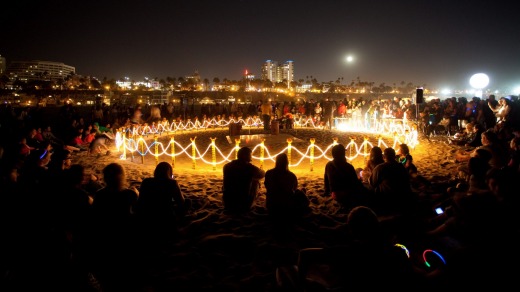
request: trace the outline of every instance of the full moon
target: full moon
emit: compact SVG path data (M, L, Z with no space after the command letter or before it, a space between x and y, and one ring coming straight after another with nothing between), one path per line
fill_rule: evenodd
M347 62L352 62L353 61L353 57L351 56L347 56L346 59Z

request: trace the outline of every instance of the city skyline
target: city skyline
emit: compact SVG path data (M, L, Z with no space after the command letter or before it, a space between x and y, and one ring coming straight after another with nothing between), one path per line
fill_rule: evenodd
M237 0L163 3L156 1L144 3L131 1L106 3L95 0L86 5L57 0L53 1L20 1L3 4L7 12L0 21L6 32L5 41L0 47L0 55L11 61L41 60L61 62L75 67L77 74L118 79L128 75L133 79L176 77L189 75L196 71L211 81L214 77L240 80L246 70L260 78L262 64L267 60L294 60L294 80L312 76L321 82L334 81L341 77L344 85L356 79L388 84L406 82L440 88L468 88L471 75L484 72L490 76L490 87L510 90L520 85L520 60L517 56L520 46L520 40L516 37L517 25L513 5L505 1L399 1L389 2L365 1L361 3L341 1L241 1ZM347 56L353 57L351 62L346 61Z

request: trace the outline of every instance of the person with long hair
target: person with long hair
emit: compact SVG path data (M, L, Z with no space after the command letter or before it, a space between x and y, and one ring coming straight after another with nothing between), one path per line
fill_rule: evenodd
M295 174L289 170L289 164L288 157L286 153L277 154L275 167L267 171L265 177L264 184L266 188L266 207L269 213L270 214L276 216L292 216L303 213L308 209L309 201L306 195L306 189L298 189L298 180Z
M143 231L149 231L149 235L162 237L176 231L178 223L183 217L185 213L185 199L177 181L174 177L172 165L163 161L156 166L153 176L144 179L139 189L139 197L136 204L136 215L139 223Z

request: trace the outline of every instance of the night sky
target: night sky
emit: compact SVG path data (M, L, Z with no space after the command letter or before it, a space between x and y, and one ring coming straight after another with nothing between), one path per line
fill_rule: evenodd
M237 0L111 1L32 1L19 0L2 3L0 17L1 36L0 53L8 62L19 60L44 60L61 62L76 67L76 74L119 79L126 76L134 80L187 76L198 70L202 78L239 80L246 69L260 78L260 68L265 60L294 61L296 80L312 76L319 81L334 81L343 76L342 84L348 84L359 76L362 81L399 85L403 81L435 88L468 88L471 74L483 72L490 76L490 88L508 89L520 86L520 14L512 1L457 0L379 1L372 0L352 1L332 0L310 1ZM346 55L353 55L353 63L345 62Z

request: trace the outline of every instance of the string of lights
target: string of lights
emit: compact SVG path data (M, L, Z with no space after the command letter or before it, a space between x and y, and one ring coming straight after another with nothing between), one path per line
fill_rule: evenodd
M131 128L120 128L116 134L116 148L121 154L120 158L125 160L128 154L140 156L143 163L145 156L152 155L158 164L159 157L165 157L172 160L172 165L175 165L175 160L181 156L185 156L192 160L193 169L199 163L210 165L215 169L217 165L222 165L236 158L236 153L240 147L240 139L235 139L235 146L230 149L220 149L215 143L216 138L209 138L212 140L206 147L196 143L195 138L190 138L191 143L187 145L182 145L173 138L177 134L191 134L201 130L218 129L224 129L234 123L239 123L244 128L263 127L261 119L250 117L245 119L218 120L214 119L199 121L199 119L169 123L167 122L135 125ZM347 160L352 161L360 157L366 160L369 155L369 150L376 145L384 149L390 147L394 148L403 142L414 148L417 144L417 129L414 124L404 119L382 119L372 128L363 127L358 121L344 121L343 131L348 131L363 134L364 138L363 143L356 143L354 137L350 137L350 141L346 146ZM265 144L265 139L252 147L253 155L253 160L257 160L261 167L266 160L274 162L277 155L285 152L291 157L289 167L299 167L308 161L311 172L315 162L321 160L333 160L327 154L333 146L337 144L337 138L334 138L330 145L321 147L315 143L316 139L310 139L309 144L306 148L299 148L292 145L292 139L287 139L287 146L275 153L270 151ZM311 119L295 119L294 126L303 129L322 129L322 126L316 126ZM383 140L383 136L392 138L393 142L390 146ZM377 141L370 142L370 137L376 137ZM153 136L153 140L146 140L148 136ZM164 141L160 141L159 137L163 137Z

